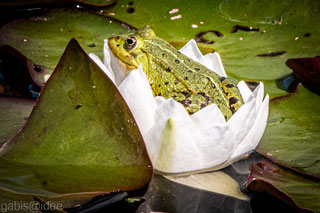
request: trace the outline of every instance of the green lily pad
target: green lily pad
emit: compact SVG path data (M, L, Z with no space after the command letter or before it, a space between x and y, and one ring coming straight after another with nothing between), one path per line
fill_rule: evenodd
M0 29L0 45L10 45L19 51L36 64L44 66L52 72L56 66L61 55L70 38L76 38L88 53L96 53L101 59L103 56L103 47L104 39L108 38L114 33L127 33L132 31L127 28L125 28L122 22L112 19L110 19L95 13L82 10L70 9L53 9L55 10L50 10L43 15L29 19L17 20L10 23L4 26Z
M295 94L284 97L271 100L270 105L270 111L266 130L262 139L257 149L258 152L275 161L283 165L288 166L313 175L320 176L320 125L320 110L317 106L320 102L320 97L304 88L303 86L300 86Z
M274 164L267 160L263 160L258 163L252 164L250 173L246 186L247 184L248 189L256 191L262 193L268 194L275 197L295 209L299 212L313 212L311 211L320 212L320 178L315 178L286 169L284 169Z
M144 142L133 117L128 107L113 83L86 54L74 38L68 45L57 67L46 84L30 116L29 121L17 135L1 147L0 157L0 192L2 196L10 198L30 200L35 196L43 200L60 200L66 208L87 201L95 196L118 190L134 190L144 186L149 182L153 172L152 167L145 148Z
M145 1L136 1L131 5L124 1L119 1L115 7L106 9L106 13L114 13L116 18L138 27L149 25L154 29L157 35L169 41L186 43L190 39L198 38L200 32L204 38L215 42L211 44L198 43L205 54L209 49L214 50L220 54L228 75L237 80L247 80L262 81L265 85L265 89L271 98L287 94L275 86L275 80L280 77L291 72L289 68L285 66L285 62L288 58L299 57L313 57L320 52L320 36L319 29L315 27L313 23L318 23L320 19L319 11L320 3L311 0L298 3L292 0L280 1L247 1L243 0L233 1L178 1ZM250 27L259 31L248 31L238 30L232 33L236 25ZM260 57L256 55L268 55L272 57ZM174 13L174 9L180 9ZM283 55L279 54L284 50ZM128 9L133 8L133 12Z
M20 99L16 98L10 98L0 97L0 130L1 128L0 137L0 146L6 141L10 138L13 137L16 132L21 128L28 118L30 114L34 104L33 100Z

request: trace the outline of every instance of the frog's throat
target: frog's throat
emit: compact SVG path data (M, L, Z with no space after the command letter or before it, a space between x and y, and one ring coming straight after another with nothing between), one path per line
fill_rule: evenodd
M118 58L116 56L116 61L120 69L124 74L128 75L133 69L137 69L138 68L134 66L124 62Z

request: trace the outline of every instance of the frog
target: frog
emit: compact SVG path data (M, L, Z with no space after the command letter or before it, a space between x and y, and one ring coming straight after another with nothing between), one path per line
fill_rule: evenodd
M111 51L123 66L130 71L142 66L144 72L151 87L154 96L161 96L167 99L171 98L183 105L186 110L190 115L211 104L216 104L223 114L226 121L244 104L240 91L234 82L230 79L219 75L205 66L195 61L183 54L168 42L161 38L157 37L153 29L149 27L143 27L130 34L124 34L111 36L108 40L108 45Z

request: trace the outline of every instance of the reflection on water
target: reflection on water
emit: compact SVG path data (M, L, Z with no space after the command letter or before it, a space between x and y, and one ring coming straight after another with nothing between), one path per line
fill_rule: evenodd
M0 160L0 191L2 195L4 194L19 195L20 197L24 197L34 195L50 199L54 199L58 197L79 197L90 194L94 195L103 194L119 189L128 190L134 190L139 187L137 183L143 183L146 179L145 174L148 174L149 168L137 165L111 167L105 166L93 166L71 165L49 165L45 166L41 165L29 165Z

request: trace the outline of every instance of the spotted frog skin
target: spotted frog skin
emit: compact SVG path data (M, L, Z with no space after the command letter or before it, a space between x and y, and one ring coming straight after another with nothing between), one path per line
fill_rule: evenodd
M241 95L236 85L229 79L220 76L199 63L194 61L178 51L166 41L157 37L152 29L146 27L138 30L133 34L127 35L121 35L110 37L108 43L111 50L126 67L130 69L134 69L141 65L147 77L152 89L154 96L162 96L167 99L172 98L181 103L190 114L194 113L210 104L216 104L220 109L224 115L227 121L232 115L243 103Z

